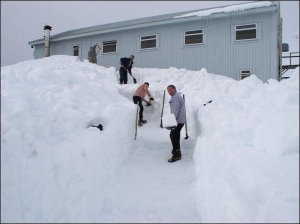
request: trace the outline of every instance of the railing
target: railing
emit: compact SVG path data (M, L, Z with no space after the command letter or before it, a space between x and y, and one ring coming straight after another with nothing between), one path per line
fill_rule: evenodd
M294 58L298 57L299 59L299 52L291 52L290 51L289 56L282 56L282 58L290 58L290 64L288 65L292 66L292 65L291 61L293 57ZM292 54L298 54L298 56L292 56ZM299 67L299 63L298 61L298 65Z
M282 65L282 71L281 75L282 75L290 69L296 69L294 68L299 67L299 59L297 64L292 64L292 58L299 58L299 54L299 52L290 52L288 56L282 56L282 59L287 58L289 58L289 64L287 65ZM294 56L292 55L294 54L298 54L298 55ZM285 78L289 78L287 77L282 77L283 79Z

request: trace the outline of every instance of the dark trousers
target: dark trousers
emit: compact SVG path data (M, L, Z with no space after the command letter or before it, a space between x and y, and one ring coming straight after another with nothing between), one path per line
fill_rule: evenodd
M119 70L120 78L120 84L127 84L128 79L127 76L127 72L128 71L124 70L121 66Z
M176 127L177 128L172 129L170 132L170 137L172 144L173 148L172 153L176 150L180 150L180 134L182 127L183 129L184 124L182 123L178 123ZM177 152L180 153L180 152L181 151ZM180 155L181 157L181 154Z
M144 107L143 109L142 101L141 97L137 96L133 96L133 100L136 105L138 101L140 109L139 112L139 120L142 120L143 118L143 113Z

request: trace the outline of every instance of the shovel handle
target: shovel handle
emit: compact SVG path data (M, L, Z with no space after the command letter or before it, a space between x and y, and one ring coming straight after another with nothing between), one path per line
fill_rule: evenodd
M185 124L186 137L184 138L185 139L187 140L189 136L188 136L188 133L187 133L187 119L186 119L186 123ZM183 99L185 104L185 95L183 94ZM186 110L186 105L185 105L185 110ZM185 113L185 118L186 118L186 113ZM185 112L186 112L186 111Z
M165 91L164 89L163 102L161 116L161 122L160 127L163 128L162 120L164 107L165 97Z

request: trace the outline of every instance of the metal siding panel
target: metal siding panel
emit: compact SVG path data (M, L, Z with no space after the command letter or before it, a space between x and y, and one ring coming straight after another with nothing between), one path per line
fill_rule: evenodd
M98 64L107 67L115 67L118 71L120 66L119 62L121 57L128 57L133 53L135 56L134 67L145 68L161 68L166 69L171 67L182 68L196 71L202 68L206 68L209 73L217 74L227 76L239 80L240 78L239 71L242 69L250 69L255 71L256 75L265 82L270 78L276 78L277 54L277 26L276 13L267 12L263 14L247 15L235 14L218 19L213 19L209 18L191 22L143 28L138 29L99 35L90 37L91 41L91 46L102 41L117 40L117 53L103 55L99 53L98 58ZM240 43L233 43L233 26L248 23L258 23L258 36L259 41L251 41ZM82 38L69 41L59 41L52 44L52 52L56 54L64 54L71 55L71 48L72 44L80 43L82 47L82 59L87 59L87 53L89 49L89 38ZM204 30L204 45L189 47L184 46L184 31L189 30L194 30L199 28ZM154 50L144 51L139 51L139 36L145 36L151 34L158 34L158 49ZM37 55L40 55L40 48L37 48Z

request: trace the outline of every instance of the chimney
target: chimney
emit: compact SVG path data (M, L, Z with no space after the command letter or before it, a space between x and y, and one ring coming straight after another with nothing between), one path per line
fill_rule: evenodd
M51 26L45 25L44 28L45 37L44 35L45 43L45 57L51 56L50 55L50 32L52 28Z

